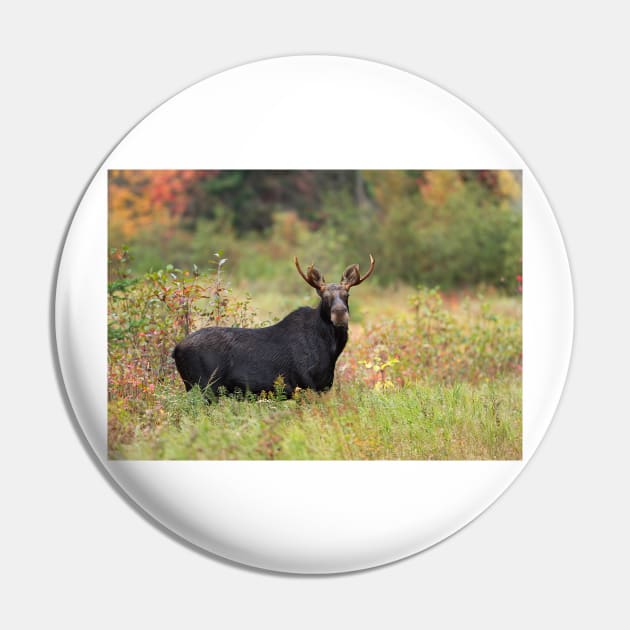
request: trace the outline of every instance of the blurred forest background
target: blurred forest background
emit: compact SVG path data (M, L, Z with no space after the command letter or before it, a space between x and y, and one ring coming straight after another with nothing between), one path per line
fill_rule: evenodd
M180 267L206 266L212 252L221 250L229 260L233 278L276 279L279 261L291 261L294 255L336 273L351 262L366 263L369 252L379 261L377 281L386 286L395 283L437 285L444 289L485 284L514 294L520 287L522 240L521 171L463 170L296 171L114 170L109 172L110 247L129 246L134 254L133 269L138 274L163 267L166 261Z

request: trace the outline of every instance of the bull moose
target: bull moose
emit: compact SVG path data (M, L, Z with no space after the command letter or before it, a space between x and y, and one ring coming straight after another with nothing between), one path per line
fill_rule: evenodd
M365 275L361 277L358 264L349 265L345 270L339 283L327 283L320 271L311 264L304 274L296 256L294 262L298 272L307 283L315 289L320 299L319 306L299 308L274 325L257 329L226 327L209 327L193 332L174 348L173 357L187 391L197 384L210 400L222 390L228 393L247 392L254 394L274 390L274 386L281 377L286 396L291 397L297 387L322 392L333 385L335 364L346 344L348 336L349 308L348 303L350 287L359 285L372 274L376 262L370 253L370 267Z

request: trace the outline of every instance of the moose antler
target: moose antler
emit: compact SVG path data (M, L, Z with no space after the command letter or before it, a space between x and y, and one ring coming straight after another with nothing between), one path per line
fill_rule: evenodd
M305 275L300 266L297 256L294 257L294 262L299 273L306 282L311 286L317 290L320 290L322 285L324 284L324 279L312 263L307 269L307 274Z
M350 287L359 285L371 275L374 269L375 265L375 261L372 255L370 253L370 266L366 274L362 278L359 274L359 269L358 265L352 265L356 269L356 273L349 274L348 277L350 278L354 277L356 280L351 279L343 284L349 289ZM347 269L346 273L349 271Z

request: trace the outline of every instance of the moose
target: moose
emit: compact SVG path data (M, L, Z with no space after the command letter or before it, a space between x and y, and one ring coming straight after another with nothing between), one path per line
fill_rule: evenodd
M291 398L296 388L309 389L321 392L329 389L333 384L335 364L347 342L349 317L349 290L365 281L373 273L375 262L370 253L370 267L366 274L361 277L358 263L346 267L339 283L327 283L320 271L311 264L304 274L296 256L294 263L300 275L317 293L320 299L319 306L299 308L274 325L257 329L226 327L207 327L191 333L175 347L172 355L187 391L198 384L209 401L221 392L258 394L276 389L276 384L281 382L286 398Z

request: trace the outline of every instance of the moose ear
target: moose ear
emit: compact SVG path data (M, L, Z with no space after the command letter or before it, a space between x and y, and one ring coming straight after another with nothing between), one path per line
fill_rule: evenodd
M325 283L324 278L318 269L312 264L307 268L307 272L308 273L304 274L298 260L297 255L294 259L294 263L299 273L304 280L310 285L314 288L319 291L321 290Z
M314 288L318 289L322 287L325 283L324 277L318 269L311 264L307 269L307 280Z
M360 278L359 267L356 263L347 267L343 274L340 282L348 288L357 284Z

